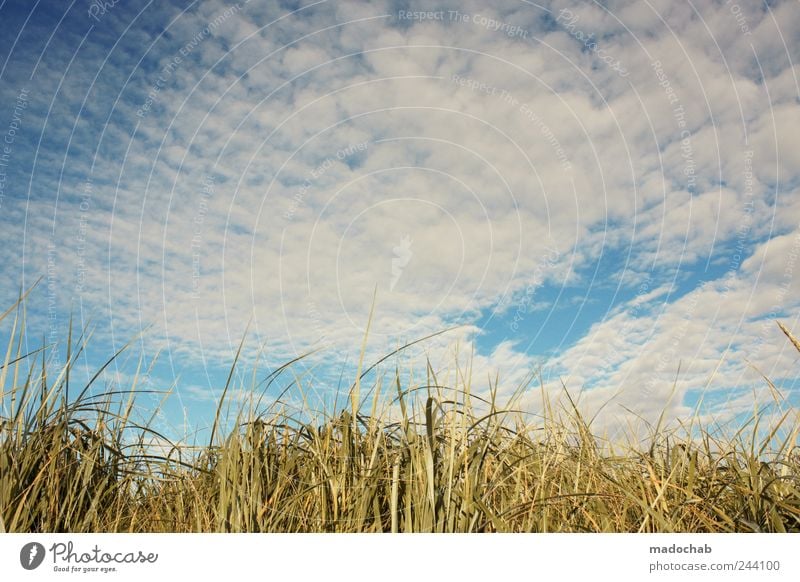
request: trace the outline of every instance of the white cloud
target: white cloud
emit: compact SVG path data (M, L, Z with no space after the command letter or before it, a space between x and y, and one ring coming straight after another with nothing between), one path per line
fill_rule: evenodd
M622 62L630 75L620 77L562 25L544 29L541 10L462 5L469 22L398 23L393 6L344 3L302 9L296 14L248 3L205 37L162 83L146 116L135 116L165 65L226 7L214 2L180 16L137 71L129 70L142 53L141 31L134 32L100 75L78 125L81 139L65 150L78 108L104 55L96 50L66 74L46 126L27 216L19 199L3 202L4 228L19 240L24 229L26 280L46 272L55 191L60 183L56 231L59 314L79 297L85 310L113 320L117 339L146 324L184 358L228 358L250 318L273 363L329 342L337 359L357 354L375 289L377 300L369 357L456 322L474 325L482 309L513 313L513 302L534 284L573 284L587 298L612 279L633 293L655 262L653 289L617 306L548 365L584 393L587 407L621 391L619 403L653 413L662 405L681 360L681 396L714 374L714 386L740 386L746 377L747 342L759 342L761 363L775 372L791 362L774 330L764 333L762 321L776 310L788 317L797 306L795 278L781 291L800 212L795 201L798 159L797 127L796 5L786 1L768 12L743 6L749 36L725 4L615 3L602 7L556 3L549 10L553 19L563 7L578 15L577 28ZM540 358L501 338L487 353L476 353L476 370L500 369L513 386ZM737 267L722 302L720 279L673 296L669 281L697 284L706 262ZM52 94L65 72L45 60L34 81L41 96ZM476 13L524 28L529 38L513 38L472 21ZM611 253L632 258L590 282L596 260ZM86 211L80 209L83 184L99 144L92 177L96 186ZM21 269L19 252L7 246L0 255L12 273ZM44 127L44 97L30 113L30 127ZM119 95L101 144L96 143L107 109ZM557 248L560 259L536 276L550 248ZM407 237L412 242L400 267L395 248ZM17 276L3 282L5 297L16 295ZM637 390L656 379L645 403ZM746 179L749 150L753 152L751 182ZM214 176L213 188L203 194L205 177ZM672 405L676 414L686 409L680 397ZM468 333L460 337L469 347L477 338ZM651 63L661 61L662 79Z

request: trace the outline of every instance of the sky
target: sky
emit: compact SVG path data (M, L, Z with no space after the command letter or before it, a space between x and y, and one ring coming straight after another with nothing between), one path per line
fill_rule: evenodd
M130 384L141 357L140 387L173 390L167 402L154 395L139 402L179 433L208 423L241 342L238 398L283 363L307 355L293 367L297 381L324 407L345 400L362 352L367 365L406 344L447 329L383 362L410 379L424 375L426 358L445 380L467 365L478 393L495 384L502 397L525 385L519 406L536 413L543 394L571 393L602 427L628 426L630 420L701 418L724 425L769 402L773 414L798 405L798 355L775 321L800 334L800 6L795 2L688 1L502 2L139 2L124 0L2 2L0 53L0 245L2 311L39 280L26 301L27 350L48 344L51 366L63 363L69 325L93 332L75 373L88 377L117 350L130 343L96 388ZM12 320L0 322L0 341L7 342ZM778 404L762 376L770 377L780 395Z

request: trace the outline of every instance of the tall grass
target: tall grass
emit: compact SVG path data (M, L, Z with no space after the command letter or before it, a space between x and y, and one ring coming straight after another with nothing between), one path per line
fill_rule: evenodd
M231 418L233 429L224 431L224 400L220 401L210 443L194 447L175 445L147 424L132 420L139 390L135 380L129 390L92 393L99 374L77 391L70 381L71 371L88 338L67 337L67 359L56 375L46 367L45 350L23 354L24 314L17 305L0 318L16 313L0 377L4 415L0 419L0 532L774 532L800 531L800 464L797 417L787 413L767 430L756 412L749 426L723 439L701 426L681 434L658 424L645 446L611 444L596 438L575 406L556 409L548 403L536 421L497 402L495 385L485 399L472 392L468 377L447 388L440 384L430 366L424 385L405 385L397 372L389 384L380 376L371 387L361 386L361 373L352 388L350 407L314 417L307 412L290 415L278 400L262 410L243 407ZM359 399L371 390L371 402Z

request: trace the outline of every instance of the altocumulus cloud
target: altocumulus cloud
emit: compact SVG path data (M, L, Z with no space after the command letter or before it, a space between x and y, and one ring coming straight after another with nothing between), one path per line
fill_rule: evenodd
M188 399L219 388L210 370L229 360L249 321L253 347L244 358L253 363L258 349L269 367L313 349L325 348L311 360L320 390L332 389L340 367L356 357L374 299L368 360L409 341L457 324L462 326L414 351L446 366L454 341L473 355L476 379L498 370L507 391L539 368L546 388L557 394L562 381L581 394L581 404L614 422L628 410L652 419L666 406L678 417L709 392L705 413L728 419L743 408L741 394L759 382L753 363L793 399L797 363L773 320L797 327L800 234L798 68L800 9L791 1L764 4L723 2L463 3L322 2L290 4L209 2L143 3L74 4L64 12L12 3L3 4L1 133L9 129L21 90L28 104L4 156L5 178L0 218L4 235L2 295L11 304L21 286L46 278L32 299L31 325L42 334L63 337L71 309L83 323L91 317L110 352L147 327L146 351L166 348L165 382L185 371L192 375Z

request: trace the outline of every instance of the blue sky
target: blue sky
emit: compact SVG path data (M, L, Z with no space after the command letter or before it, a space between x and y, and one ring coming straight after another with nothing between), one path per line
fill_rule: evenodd
M404 343L452 326L457 328L409 350L399 364L416 369L425 356L444 371L471 356L476 389L487 390L486 378L499 372L502 392L510 393L535 369L553 395L565 384L608 425L623 423L630 410L645 419L686 417L704 393L703 416L724 423L770 398L759 372L772 377L790 405L796 405L798 358L774 321L800 330L800 109L800 9L795 2L499 2L109 2L76 1L71 4L1 2L4 33L0 46L0 168L1 296L5 305L42 276L28 303L28 346L54 341L62 351L70 315L95 331L82 366L85 374L134 337L129 357L110 369L105 382L126 384L140 354L147 368L159 354L145 385L175 390L163 409L162 422L185 429L206 423L241 337L249 329L242 361L243 382L258 361L257 378L302 353L323 347L296 369L324 402L335 400L340 378L353 375L374 296L376 305L365 359L372 361ZM531 411L541 406L538 387L522 398Z

